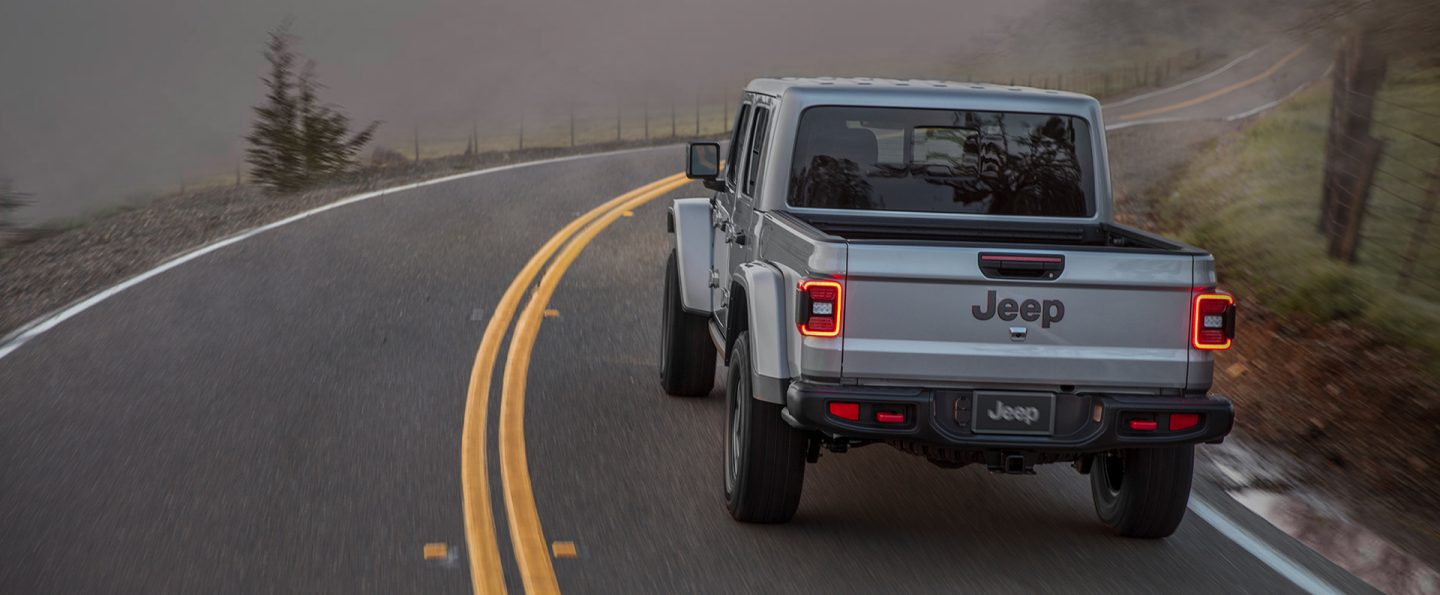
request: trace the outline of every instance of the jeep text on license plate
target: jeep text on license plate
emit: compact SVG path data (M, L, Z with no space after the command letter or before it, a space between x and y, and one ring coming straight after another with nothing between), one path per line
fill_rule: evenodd
M990 392L975 392L974 399L972 430L977 433L1051 435L1054 429L1055 396L1049 393Z

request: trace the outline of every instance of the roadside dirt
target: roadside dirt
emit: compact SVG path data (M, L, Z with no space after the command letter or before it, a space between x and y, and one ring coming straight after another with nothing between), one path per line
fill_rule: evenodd
M1203 455L1241 468L1244 481L1217 473L1213 478L1229 490L1256 489L1278 494L1295 493L1327 502L1325 514L1340 515L1373 531L1411 555L1432 566L1440 566L1440 463L1433 454L1440 451L1440 386L1425 372L1423 355L1389 345L1373 331L1342 321L1312 325L1284 319L1247 296L1240 296L1242 311L1235 348L1217 356L1215 391L1232 398L1237 411L1236 441L1200 449ZM1226 134L1240 129L1243 124L1193 122L1136 127L1112 132L1109 138L1119 220L1151 230L1175 229L1181 222L1159 221L1149 205L1170 188L1194 153L1222 143Z

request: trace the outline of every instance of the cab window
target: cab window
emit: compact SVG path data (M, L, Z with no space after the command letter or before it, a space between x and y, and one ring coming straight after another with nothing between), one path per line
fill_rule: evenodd
M808 109L801 115L789 183L788 204L793 207L1056 217L1087 217L1095 215L1095 167L1089 123L1081 117L1062 114L975 111L967 110L821 106Z

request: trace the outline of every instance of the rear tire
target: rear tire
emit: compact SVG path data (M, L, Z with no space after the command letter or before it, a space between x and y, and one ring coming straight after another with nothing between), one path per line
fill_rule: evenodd
M1190 492L1194 465L1194 446L1123 450L1095 455L1090 472L1093 498L1098 518L1122 536L1140 538L1163 538L1173 534L1184 517Z
M808 436L790 426L781 418L781 406L753 398L748 333L742 332L737 338L730 357L730 366L726 391L728 422L725 445L725 492L727 508L735 520L750 523L782 523L790 521L798 508L803 485Z
M666 393L675 396L697 397L709 395L713 387L715 372L716 349L710 338L708 328L709 321L706 317L685 312L681 300L676 252L672 250L667 261L665 274L660 363L659 368L661 386Z

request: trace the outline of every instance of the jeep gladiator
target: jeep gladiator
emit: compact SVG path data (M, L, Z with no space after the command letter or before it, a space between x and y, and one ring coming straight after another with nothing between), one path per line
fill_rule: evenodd
M1034 89L933 81L759 78L747 86L724 158L720 143L696 142L688 147L687 172L715 194L673 201L667 222L676 240L665 269L660 372L662 388L673 396L705 396L713 389L718 350L727 368L724 491L730 515L743 522L786 522L798 509L805 465L831 453L881 442L949 468L978 463L999 474L1031 474L1035 465L1066 462L1089 477L1098 518L1121 535L1152 538L1172 535L1186 513L1196 443L1220 442L1233 426L1231 402L1210 392L1214 352L1231 346L1236 310L1232 297L1217 290L1213 257L1199 249L1114 223L1101 106L1089 96Z

